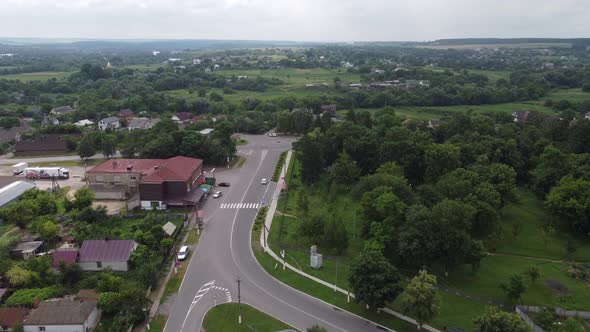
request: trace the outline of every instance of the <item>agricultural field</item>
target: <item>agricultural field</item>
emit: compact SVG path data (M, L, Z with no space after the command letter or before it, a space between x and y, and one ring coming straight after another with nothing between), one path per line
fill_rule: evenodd
M333 85L335 77L339 77L343 84L359 82L360 78L360 75L354 73L350 73L343 69L328 69L317 68L313 69L283 69L261 70L224 70L216 71L217 74L229 77L234 76L247 76L250 78L262 77L267 78L276 78L285 82L285 85L291 88L296 87L303 87L307 84L316 83L326 83Z
M64 78L70 75L70 72L37 72L33 73L26 73L18 74L4 75L0 75L0 79L12 80L31 81L46 81L52 79L59 79Z
M585 92L578 88L576 89L563 89L555 91L546 96L544 99L549 100L558 101L562 100L566 100L572 103L581 102L590 100L590 92Z

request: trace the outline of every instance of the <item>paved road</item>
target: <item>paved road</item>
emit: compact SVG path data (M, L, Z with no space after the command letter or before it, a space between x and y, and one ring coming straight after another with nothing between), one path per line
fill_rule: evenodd
M12 158L7 155L3 155L0 159L0 164L4 165L5 164L14 164L22 162L34 163L41 162L61 161L82 160L78 155L69 155L65 156L61 155L55 156L33 157L12 157ZM97 154L93 156L92 155L91 159L99 159L106 158L101 154ZM121 157L120 153L116 152L118 153L113 157L119 158Z
M293 139L281 137L273 138L262 136L244 136L249 143L239 148L240 152L249 159L241 169L218 170L216 176L219 181L231 181L231 187L222 189L224 195L219 199L210 198L204 207L205 215L204 233L192 254L188 269L166 324L165 332L198 332L205 314L214 305L230 301L237 302L237 281L240 277L242 301L251 305L275 317L300 330L304 330L317 323L332 331L378 331L383 330L373 324L353 315L337 310L330 305L293 289L279 282L263 270L258 264L251 250L251 228L258 210L252 205L260 202L268 203L276 184L260 185L261 178L270 179L280 153L289 149ZM235 208L240 202L243 208Z

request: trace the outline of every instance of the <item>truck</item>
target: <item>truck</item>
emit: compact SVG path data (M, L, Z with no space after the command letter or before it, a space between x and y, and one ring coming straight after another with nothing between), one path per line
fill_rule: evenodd
M14 175L16 175L20 174L28 167L28 163L24 162L22 162L14 165L12 165L12 171Z
M65 168L59 167L27 167L24 171L26 179L65 179L69 178L69 170Z

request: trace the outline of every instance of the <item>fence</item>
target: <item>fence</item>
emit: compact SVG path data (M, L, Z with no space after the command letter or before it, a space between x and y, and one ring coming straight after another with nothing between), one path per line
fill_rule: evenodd
M532 320L519 305L516 308L516 312L534 332L543 332L544 330L535 324Z
M590 320L590 311L588 311L566 310L562 308L558 307L554 308L556 316L563 317L573 317L580 318L586 320ZM537 313L541 312L545 307L531 306L517 306L517 310L532 312Z

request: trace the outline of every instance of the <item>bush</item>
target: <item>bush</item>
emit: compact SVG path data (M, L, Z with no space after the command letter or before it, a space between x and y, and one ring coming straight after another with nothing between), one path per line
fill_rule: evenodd
M31 306L36 298L40 301L45 300L58 295L58 290L54 287L47 287L45 288L41 288L21 289L16 291L7 299L5 304L8 306L20 306L18 305L27 306Z

